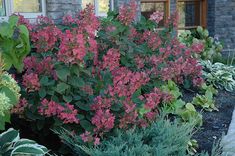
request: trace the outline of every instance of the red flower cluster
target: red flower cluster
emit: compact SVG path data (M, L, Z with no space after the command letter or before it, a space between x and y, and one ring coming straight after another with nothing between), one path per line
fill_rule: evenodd
M118 19L123 23L121 24L127 25L131 24L134 20L136 16L137 8L137 2L136 4L135 0L132 0L129 4L123 5L119 8L119 12Z
M70 25L75 23L76 20L70 15L67 15L63 17L62 22L65 26L66 25L70 26Z
M199 53L203 52L204 48L204 44L202 43L195 43L193 44L192 44L191 48L193 52Z
M19 20L18 21L18 25L25 25L28 29L30 33L33 29L33 27L30 23L28 19L24 18L25 17L19 14L15 14L17 17L18 15Z
M52 51L55 47L56 42L57 42L59 37L61 34L61 30L59 29L54 25L48 25L50 26L43 27L36 30L31 33L31 39L33 43L33 44L37 50L37 52L43 52Z
M45 99L44 98L41 102L41 105L38 110L39 114L43 115L47 117L51 117L56 116L63 121L63 123L67 124L68 123L79 123L79 121L76 116L77 116L78 111L74 108L74 106L67 103L66 106L63 106L53 101L49 101Z
M103 60L102 65L103 65L103 69L107 69L107 68L111 71L112 71L120 66L120 62L119 64L120 59L120 55L119 50L115 49L112 48L111 50L110 48L105 56L103 56Z
M40 85L39 81L38 74L32 73L28 74L23 75L23 85L26 89L28 92L32 92L37 91L40 89Z
M167 63L167 67L163 68L162 71L162 76L163 80L173 80L179 84L183 84L184 80L187 79L193 80L194 84L194 85L198 86L202 84L203 82L202 77L201 79L202 72L201 74L202 68L198 63L196 59L192 58L186 58L180 57L180 58L173 62L170 61Z
M93 124L97 127L93 130L96 132L107 132L111 130L114 126L115 117L112 113L111 114L109 109L105 110L100 109L98 110L97 110L94 116L91 121L92 121L92 125Z
M155 12L151 15L150 16L150 20L151 20L157 23L158 24L162 19L163 21L164 13L164 12L157 11Z
M13 106L15 107L11 109L11 113L18 114L18 115L22 115L26 107L27 109L28 105L28 102L25 98L21 98L23 99L20 99L19 103L15 106Z
M112 71L113 79L113 87L109 86L109 94L112 96L116 95L120 97L124 96L127 97L131 97L134 92L138 89L143 85L144 85L150 80L147 74L143 72L135 72L135 73L124 67L119 68L119 69Z
M94 142L94 145L99 145L100 143L100 138L96 137L93 137L90 132L86 131L86 132L81 134L80 136L83 141L86 142L91 143L89 142Z
M79 32L78 31L74 29L72 32L70 30L66 30L66 32L61 35L61 40L60 49L58 52L58 59L63 62L68 63L72 63L83 62L83 59L86 54L86 50L84 38L84 35Z
M149 49L150 47L153 51L160 47L160 46L162 43L161 39L158 34L157 32L147 31L145 31L143 35L143 39L147 42Z

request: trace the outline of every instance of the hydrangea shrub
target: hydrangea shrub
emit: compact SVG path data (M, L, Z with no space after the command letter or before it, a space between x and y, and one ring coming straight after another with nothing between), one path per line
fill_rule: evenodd
M94 14L93 6L89 5L75 17L67 16L63 18L64 26L59 28L49 19L45 17L40 17L36 25L34 25L31 34L32 45L36 48L24 61L23 88L22 94L23 98L15 111L20 113L26 118L36 121L41 121L50 120L51 128L56 128L63 126L70 130L75 130L74 132L80 135L81 142L85 142L89 144L99 144L100 140L116 128L128 129L135 126L145 127L155 120L158 114L159 106L164 102L170 101L172 96L160 89L161 85L170 80L186 87L201 85L203 81L201 77L201 67L191 55L199 52L180 43L175 35L174 28L177 24L176 18L168 18L164 30L157 30L158 22L161 18L162 14L156 13L152 15L150 20L144 18L138 23L134 21L136 10L136 5L133 0L131 3L120 8L119 13L110 12L107 18L99 20ZM17 111L17 109L22 110L21 105L24 111Z

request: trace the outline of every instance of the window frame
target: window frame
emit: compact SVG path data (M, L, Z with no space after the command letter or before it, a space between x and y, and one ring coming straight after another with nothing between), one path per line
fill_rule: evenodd
M201 27L206 28L207 26L207 4L208 6L207 0L177 0L176 3L176 8L178 11L178 3L181 2L198 2L196 1L200 2L200 16L199 14L200 18L199 16L200 20L200 24L198 25L192 26L178 27L178 30L186 30L195 29L199 26L203 26Z
M170 14L170 0L141 0L140 4L141 2L141 4L144 3L153 3L157 2L158 3L163 3L161 2L165 3L166 7L166 9L164 11L165 21L164 21L165 23Z
M42 11L37 13L26 13L18 12L14 12L14 0L4 0L6 8L6 16L2 16L0 17L0 21L2 21L7 20L9 16L15 13L19 13L19 14L24 16L25 18L32 19L36 18L41 15L45 16L46 14L46 0L40 0L42 9Z
M9 3L6 3L6 0L3 0L5 5L5 8L6 16L0 16L0 22L8 20L9 15L10 15L9 11L10 7Z

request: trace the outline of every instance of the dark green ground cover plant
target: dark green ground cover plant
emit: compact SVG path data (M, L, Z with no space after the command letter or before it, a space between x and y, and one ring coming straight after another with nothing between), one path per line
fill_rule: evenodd
M172 122L163 117L159 117L156 122L151 124L148 128L135 128L128 131L117 130L114 135L109 137L105 140L100 145L93 148L88 148L84 146L80 143L79 136L70 135L70 132L66 131L60 131L60 136L64 141L75 153L75 155L79 155L104 156L109 156L113 155L118 156L149 156L153 155L158 156L167 156L171 155L178 156L187 156L187 151L188 143L194 131L194 126L195 126L193 122L184 124L183 125L178 121Z

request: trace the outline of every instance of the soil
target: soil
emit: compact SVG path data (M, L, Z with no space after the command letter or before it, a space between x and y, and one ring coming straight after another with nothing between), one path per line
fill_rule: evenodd
M202 112L203 118L203 125L200 130L195 133L193 137L195 139L198 141L199 147L198 151L206 151L211 152L213 144L213 142L215 142L221 139L222 135L227 133L231 120L235 104L235 92L230 93L225 91L219 91L215 98L216 106L219 110L220 111L206 112ZM190 92L184 91L183 98L185 100L189 102L197 94Z

